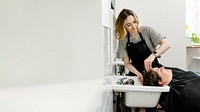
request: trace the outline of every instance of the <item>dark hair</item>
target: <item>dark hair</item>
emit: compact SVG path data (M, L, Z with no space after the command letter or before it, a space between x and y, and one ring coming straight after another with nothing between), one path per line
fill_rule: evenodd
M144 79L143 84L145 86L160 86L158 82L160 79L159 75L156 73L158 72L150 71L149 72L143 71L143 81Z

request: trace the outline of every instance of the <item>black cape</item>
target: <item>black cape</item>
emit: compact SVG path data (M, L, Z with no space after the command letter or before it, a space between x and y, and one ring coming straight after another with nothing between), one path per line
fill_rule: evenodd
M170 90L168 93L162 93L160 100L160 104L164 107L165 111L166 112L200 112L200 73L196 72L189 71L185 71L177 68L164 67L167 69L171 69L173 74L173 78L169 84Z

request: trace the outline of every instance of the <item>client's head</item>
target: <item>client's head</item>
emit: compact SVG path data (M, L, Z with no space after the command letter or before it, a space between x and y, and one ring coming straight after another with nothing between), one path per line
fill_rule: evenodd
M157 86L161 85L158 83L160 79L160 78L157 72L155 72L151 70L151 71L148 72L144 71L143 72L143 78L144 82L143 80L143 85L148 86Z
M162 86L167 85L171 82L172 78L172 71L170 69L166 69L163 67L159 67L161 68L155 67L157 68L153 68L148 72L144 71L143 74L143 78L144 82L143 80L143 85L150 86Z

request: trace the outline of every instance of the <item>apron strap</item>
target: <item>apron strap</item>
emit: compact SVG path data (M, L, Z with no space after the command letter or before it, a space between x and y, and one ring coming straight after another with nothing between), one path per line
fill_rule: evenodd
M129 32L127 36L128 38L128 43L130 43L130 36Z
M142 35L139 31L139 34L142 40L144 40Z

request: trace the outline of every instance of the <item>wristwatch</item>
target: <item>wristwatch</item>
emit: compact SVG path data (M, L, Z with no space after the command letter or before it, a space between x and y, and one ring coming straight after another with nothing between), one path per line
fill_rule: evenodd
M153 53L155 56L156 59L158 57L157 52L158 51L153 51Z

